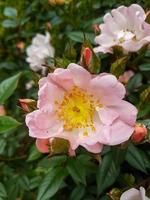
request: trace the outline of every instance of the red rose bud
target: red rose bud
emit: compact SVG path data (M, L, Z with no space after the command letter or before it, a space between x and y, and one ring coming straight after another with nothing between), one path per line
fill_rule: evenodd
M90 48L88 47L87 47L83 49L81 61L82 65L86 67L87 68L89 68L90 62L91 64L92 56L92 52Z
M138 143L144 140L146 137L148 133L147 128L146 129L145 125L141 124L136 124L135 127L134 132L131 138L133 142Z
M36 101L35 101L31 99L19 99L19 102L22 108L25 112L31 112L32 110L36 109Z

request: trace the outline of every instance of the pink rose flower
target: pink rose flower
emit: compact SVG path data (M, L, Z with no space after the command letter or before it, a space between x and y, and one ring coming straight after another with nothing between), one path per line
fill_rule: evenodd
M120 200L150 200L147 196L146 198L145 191L146 190L142 187L140 187L140 190L138 190L134 188L132 188L124 192L121 197Z
M106 14L103 19L104 23L100 25L101 34L97 36L96 35L95 41L99 46L95 48L95 52L112 53L112 47L116 45L123 47L123 48L126 53L129 52L135 52L139 50L142 46L149 43L150 41L150 26L149 24L145 22L146 16L145 12L141 6L136 4L132 4L130 7L121 6L116 9L113 9L111 12Z
M129 103L123 100L125 93L125 88L116 78L116 77L110 74L104 73L97 75L91 75L87 70L76 64L71 63L67 69L58 68L55 71L39 81L38 104L37 103L38 109L26 115L26 123L29 129L29 135L32 137L41 139L58 138L63 138L69 141L71 149L74 150L80 145L84 147L90 152L97 153L102 150L103 144L110 145L117 145L129 139L133 132L137 113L137 109Z

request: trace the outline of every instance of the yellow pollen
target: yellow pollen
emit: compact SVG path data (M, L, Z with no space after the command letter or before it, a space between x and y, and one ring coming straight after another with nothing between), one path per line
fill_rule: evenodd
M87 128L92 128L90 129L94 132L96 130L94 126L94 114L97 106L98 107L102 107L102 106L98 100L93 97L93 95L89 94L85 91L75 86L69 91L64 94L64 97L60 103L56 100L55 103L57 107L56 110L56 114L59 119L63 121L64 125L64 129L67 131L70 131L76 128L81 128L85 129L83 133L83 135L88 136L88 133Z

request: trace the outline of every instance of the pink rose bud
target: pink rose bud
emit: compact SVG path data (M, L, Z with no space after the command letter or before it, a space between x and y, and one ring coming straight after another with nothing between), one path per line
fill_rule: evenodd
M3 105L0 105L0 116L2 116L6 115L6 111Z
M90 62L92 58L92 52L90 48L86 47L83 51L83 59L86 66L87 68L90 64Z
M61 5L65 3L65 0L49 0L50 5L51 4L55 4L54 5L56 4Z
M130 79L134 74L135 73L131 70L127 70L129 71L125 71L122 75L120 75L118 80L125 85L127 84Z
M21 50L23 50L25 46L25 43L22 41L21 41L17 43L16 47Z
M147 128L146 129L145 125L141 124L136 124L135 127L134 132L131 138L133 142L138 143L144 140L146 137L148 133Z
M34 110L36 106L36 102L34 100L30 99L19 99L19 102L22 108L25 112L31 112L34 107Z

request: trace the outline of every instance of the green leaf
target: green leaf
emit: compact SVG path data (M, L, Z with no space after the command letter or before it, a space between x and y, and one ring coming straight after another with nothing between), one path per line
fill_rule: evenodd
M82 185L77 186L74 190L73 190L69 199L72 200L82 200L84 195L86 191L85 192L85 187Z
M7 144L6 140L2 138L0 140L0 153L1 155L4 151Z
M143 155L143 152L139 149L133 145L131 143L128 148L128 150L126 156L126 161L133 167L145 173L147 173L146 166L145 168L145 163Z
M31 161L36 160L42 155L37 149L35 146L36 145L32 146L30 153L28 157L27 161Z
M21 73L18 73L18 74L9 78L5 80L0 83L0 102L1 104L5 102L13 93L17 86L19 78L20 78Z
M4 186L0 181L0 197L7 197L7 194Z
M21 124L22 123L20 123L11 117L9 116L0 116L0 133L2 133L6 131L8 131L14 128L15 128Z
M123 75L123 73L125 70L127 59L128 59L127 56L125 56L123 57L118 59L113 63L112 64L110 70L110 72L118 78L122 73Z
M82 43L84 40L84 35L85 37L85 38L91 42L93 45L94 39L94 34L92 33L85 33L78 31L75 31L71 32L67 34L70 39L76 42L78 42Z
M14 8L10 7L6 7L4 10L4 15L8 17L16 18L17 16L17 10Z
M39 187L37 198L37 200L47 200L55 194L59 189L65 177L68 175L65 169L66 168L58 167L56 168L51 168L48 173L47 173L40 186Z
M139 67L140 70L143 71L150 71L150 63L145 63L147 64L141 64Z
M145 125L149 130L150 128L150 119L147 119L143 120L139 120L138 123L141 123Z
M85 186L86 182L86 168L80 161L75 158L69 158L67 165L67 169L69 173L77 184L79 183L79 182L84 184Z
M41 160L40 161L38 164L39 167L48 168L48 170L50 166L53 167L59 166L63 165L66 161L67 160L67 156L65 155L56 155L58 156L54 156L49 158L49 156L47 157L45 157Z
M120 167L121 166L117 165L116 164L114 161L114 157L112 152L110 152L106 154L103 159L101 165L100 163L99 168L97 174L97 191L98 195L102 194L104 191L106 189L112 185L115 181L118 175L119 175Z
M17 20L13 20L7 19L8 20L4 20L2 23L2 26L6 28L14 28L18 26L18 21Z
M132 77L131 78L128 83L127 86L128 91L131 92L136 88L140 86L142 81L142 75L139 73L136 74Z

